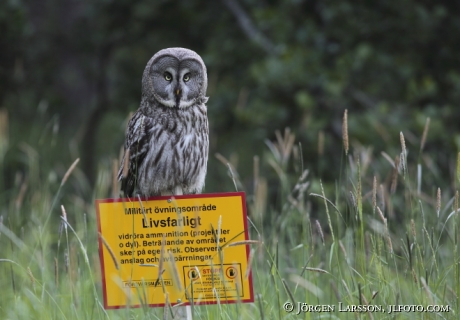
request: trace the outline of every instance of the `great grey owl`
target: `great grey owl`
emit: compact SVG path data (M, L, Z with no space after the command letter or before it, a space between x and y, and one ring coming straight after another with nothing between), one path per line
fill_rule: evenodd
M209 141L208 140L208 124L206 103L207 77L206 67L200 56L192 50L181 48L168 48L160 51L151 58L145 68L142 80L142 93L140 106L129 121L125 139L125 152L118 175L118 180L122 181L121 188L125 196L130 197L137 194L145 196L187 194L200 193L204 185L207 167Z

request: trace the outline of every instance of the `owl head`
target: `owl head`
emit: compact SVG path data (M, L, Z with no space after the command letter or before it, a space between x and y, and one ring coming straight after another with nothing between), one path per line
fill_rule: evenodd
M198 103L199 104L206 102L207 78L206 66L201 58L198 54L191 50L183 48L169 48L158 51L149 61L143 73L142 88L143 97L152 102L156 102L164 106L174 108L186 108Z

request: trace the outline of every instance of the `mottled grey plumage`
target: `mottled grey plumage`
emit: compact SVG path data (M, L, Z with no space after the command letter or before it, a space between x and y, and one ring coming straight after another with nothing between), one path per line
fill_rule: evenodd
M138 193L143 196L148 196L172 194L188 194L201 192L205 179L208 155L208 126L206 102L207 77L206 68L200 56L193 51L182 48L170 48L159 51L149 60L143 74L142 85L142 96L140 106L129 122L126 134L125 147L125 152L117 178L122 181L122 190L125 196L132 196ZM129 150L129 164L125 165L126 150Z

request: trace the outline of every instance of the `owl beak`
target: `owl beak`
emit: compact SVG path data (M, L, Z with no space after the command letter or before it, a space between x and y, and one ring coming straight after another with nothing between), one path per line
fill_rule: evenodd
M181 91L180 89L176 89L175 91L176 99L176 107L179 107L181 98Z

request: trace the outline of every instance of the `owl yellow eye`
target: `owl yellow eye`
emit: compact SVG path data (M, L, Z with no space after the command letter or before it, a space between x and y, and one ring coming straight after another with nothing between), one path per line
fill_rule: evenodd
M172 80L172 76L169 72L165 72L164 76L165 80L170 81Z
M188 74L185 74L183 78L184 82L186 82L190 80L190 73L186 73Z

